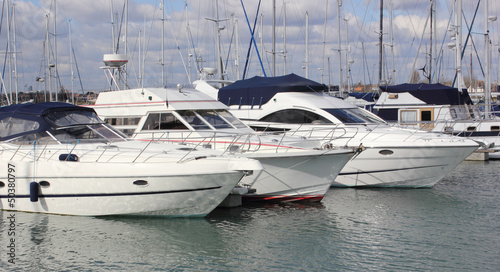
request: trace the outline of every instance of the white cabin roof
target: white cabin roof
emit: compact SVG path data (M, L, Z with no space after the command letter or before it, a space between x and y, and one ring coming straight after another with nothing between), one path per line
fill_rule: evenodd
M140 88L138 89L133 89L117 91L100 92L93 108L101 115L109 116L134 115L142 116L144 113L144 107L147 107L147 111L183 110L218 109L227 109L228 107L222 103L217 101L205 94L196 90L190 89L181 89L181 90L169 88Z

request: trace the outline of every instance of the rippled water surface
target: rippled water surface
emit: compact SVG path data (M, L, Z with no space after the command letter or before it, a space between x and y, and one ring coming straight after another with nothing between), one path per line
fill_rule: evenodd
M299 204L255 206L216 210L205 218L166 218L116 217L94 218L22 213L16 213L15 240L15 264L8 263L10 213L0 211L0 270L21 271L152 271L172 270L265 271L307 271L344 270L361 271L373 270L396 271L473 271L498 270L500 265L500 196L499 161L485 162L464 162L432 189L331 189L320 204L299 205Z

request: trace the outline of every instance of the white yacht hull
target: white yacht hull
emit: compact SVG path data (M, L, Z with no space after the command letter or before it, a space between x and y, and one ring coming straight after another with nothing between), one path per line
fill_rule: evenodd
M273 154L273 156L266 156L262 154L254 154L249 157L260 161L265 168L258 175L243 177L241 184L251 184L250 188L255 189L256 192L243 195L243 201L249 202L254 201L272 201L287 202L292 201L315 202L321 201L328 190L331 186L332 182L353 155L352 151L323 151L324 154L320 155L316 152L310 152L310 154L295 155L289 154Z
M384 148L380 147L372 148L367 148L353 160L349 161L339 175L332 184L332 186L339 187L383 187L416 188L432 187L434 185L468 156L478 148L472 144L471 146L430 147L414 147ZM382 157L379 152L385 150L392 150L393 154Z
M121 145L119 152L107 151L105 155L99 156L104 151L86 150L74 150L79 157L79 161L61 161L57 159L62 149L41 149L35 153L39 160L33 163L33 154L28 150L3 150L0 154L0 167L5 170L0 173L0 209L8 211L18 211L70 215L94 216L136 214L174 216L204 216L217 207L238 183L247 171L259 171L263 168L258 161L243 158L199 157L180 162L170 159L160 152L144 152L142 156L133 161L139 154L131 155ZM30 187L31 182L36 182L35 188ZM31 200L35 195L39 195L36 201Z

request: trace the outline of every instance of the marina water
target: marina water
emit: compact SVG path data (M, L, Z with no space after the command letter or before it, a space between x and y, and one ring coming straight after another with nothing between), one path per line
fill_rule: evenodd
M463 162L432 189L345 189L331 188L320 204L276 204L249 206L230 209L218 209L205 218L98 217L86 217L0 212L0 271L202 271L365 271L370 270L401 271L497 271L500 267L500 181L498 177L500 161L483 162ZM16 257L9 256L13 251Z

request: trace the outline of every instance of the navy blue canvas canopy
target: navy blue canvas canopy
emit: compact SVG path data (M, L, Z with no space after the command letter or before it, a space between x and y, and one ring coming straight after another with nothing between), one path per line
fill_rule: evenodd
M38 124L32 128L34 129L14 134L10 134L4 137L0 137L1 142L2 141L21 136L47 130L53 126L44 117L54 112L67 111L75 111L96 112L91 108L81 107L66 103L54 102L44 102L42 103L32 103L18 104L2 107L0 107L0 123L3 119L4 125L11 121L10 117L20 120L27 120L35 122Z
M327 86L323 84L304 78L292 73L293 74L275 77L262 77L256 76L249 79L237 81L230 85L220 89L218 95L218 100L227 105L255 105L267 103L276 93L283 92L313 92L326 90Z
M394 93L398 93L407 92L419 99L430 105L462 105L466 104L471 105L472 101L466 89L463 89L461 93L457 88L449 87L438 83L434 84L425 84L403 84L391 86L379 86L383 92Z
M379 97L380 96L376 93L356 93L352 92L347 95L354 97L358 99L362 99L368 102L375 102Z

